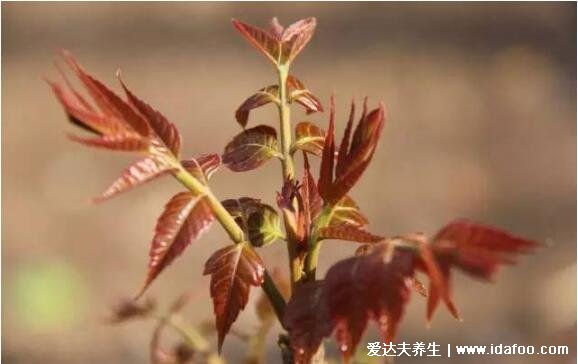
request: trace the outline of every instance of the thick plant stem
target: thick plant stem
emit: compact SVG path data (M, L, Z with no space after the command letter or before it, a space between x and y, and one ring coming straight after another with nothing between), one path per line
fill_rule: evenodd
M287 89L288 65L280 65L278 67L279 85L279 102L278 106L280 126L281 151L283 156L282 163L283 177L283 181L295 179L294 162L291 152L292 142L292 133L290 117L290 110L288 102ZM285 219L285 225L287 232L287 247L289 259L292 287L302 278L302 263L297 251L297 242L294 240L289 232L291 227L287 225L287 219Z
M244 233L242 229L238 226L234 219L209 188L194 177L175 159L169 162L174 166L176 170L173 174L177 180L193 193L205 196L216 218L226 231L235 244L245 243ZM267 271L265 269L264 280L261 286L263 290L269 299L272 305L280 323L282 324L286 302ZM251 250L252 248L248 243L247 245Z

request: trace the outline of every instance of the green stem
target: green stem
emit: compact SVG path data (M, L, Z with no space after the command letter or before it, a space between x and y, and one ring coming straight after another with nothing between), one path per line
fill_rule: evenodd
M282 163L283 181L295 178L294 161L291 153L292 141L292 134L290 116L290 111L287 94L287 79L289 70L287 65L278 65L279 89L279 100L278 107L280 126L281 151L283 156ZM288 223L288 219L284 218L285 226L287 233L287 246L290 268L292 287L302 278L302 263L297 250L298 244L292 236L290 232L292 228Z
M175 159L168 162L178 170L173 174L177 180L193 193L205 196L216 218L226 231L235 244L245 243L243 230L238 226L234 219L221 203L219 199L214 195L210 188L199 181L194 177ZM264 280L261 286L271 303L278 318L279 322L283 322L284 313L286 302L267 271L265 269ZM250 244L247 244L248 249L253 249Z
M317 266L322 243L319 239L319 230L330 223L334 210L334 206L326 205L318 217L313 225L315 227L310 236L308 244L309 248L304 264L304 270L307 281L315 280Z

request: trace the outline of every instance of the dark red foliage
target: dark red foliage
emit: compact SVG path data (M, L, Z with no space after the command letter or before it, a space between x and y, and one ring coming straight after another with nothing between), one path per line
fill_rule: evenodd
M142 295L154 279L171 263L179 256L190 243L207 231L214 219L213 212L208 203L206 197L193 195L189 192L181 192L174 196L167 204L164 211L158 220L155 231L155 235L151 244L149 255L150 256L148 274L144 284L138 296Z
M211 275L211 296L213 300L218 336L218 347L220 352L225 337L240 311L244 309L247 303L251 286L259 286L264 281L264 266L259 256L245 244L237 244L217 250L205 264L204 275Z
M365 104L363 113L351 139L351 133L354 116L354 107L352 106L349 119L340 148L336 167L335 163L335 155L334 126L335 106L332 98L329 126L326 138L322 160L319 183L320 194L329 204L334 204L344 197L358 180L369 164L375 151L385 119L385 113L383 105L381 105L367 114Z

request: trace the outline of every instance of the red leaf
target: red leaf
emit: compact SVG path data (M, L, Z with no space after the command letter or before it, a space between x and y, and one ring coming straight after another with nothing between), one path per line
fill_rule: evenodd
M120 177L98 197L97 196L96 201L102 201L122 192L123 192L166 174L172 170L172 168L161 160L153 156L145 158L133 163L123 171Z
M217 154L203 154L201 156L187 160L181 161L182 166L197 179L204 182L206 184L214 172L218 170L221 165L221 157Z
M170 122L158 111L153 108L148 104L140 99L129 90L120 77L120 73L119 72L118 77L130 103L141 113L156 134L164 144L175 156L179 157L181 142L181 136L176 126Z
M151 244L148 274L145 282L138 296L142 295L154 279L170 264L178 257L191 242L199 237L207 231L214 219L214 215L206 197L193 195L189 192L181 192L174 196L166 205L164 211L158 220L155 231L155 235Z
M109 118L118 120L126 125L127 127L143 137L147 137L149 133L149 126L146 120L140 115L128 104L99 81L94 78L85 71L68 51L63 51L63 55L68 64L83 84L102 113Z
M387 262L383 258L384 250L387 245L382 245L383 249L375 249L367 255L356 256L339 262L328 270L325 281L325 294L331 321L335 326L335 337L346 361L352 356L365 330L370 319L376 321L379 325L379 330L386 342L394 340L398 325L403 315L405 306L409 298L410 290L407 284L409 278L413 277L415 264L413 253L405 251L395 250Z
M502 264L515 264L517 255L533 252L539 245L537 242L512 235L508 232L491 227L477 224L464 220L458 220L447 225L436 234L431 245L432 250L442 275L441 279L449 286L450 274L451 267L456 267L477 278L491 281ZM431 319L440 299L444 294L436 287L432 285L428 302L428 319Z
M295 22L284 30L282 38L283 56L282 55L283 63L291 63L307 44L313 35L316 25L316 18L308 18Z
M278 60L280 56L281 44L275 37L268 32L260 28L245 23L232 18L232 22L235 27L248 42L267 57L273 64L278 64Z
M223 162L230 170L238 172L251 170L259 167L264 164L273 157L283 157L278 149L276 130L270 126L260 125L246 130L236 136L226 147L223 156Z
M332 186L328 201L333 202L337 201L351 190L353 186L359 179L371 160L376 148L384 121L384 110L381 104L379 108L374 110L360 120L354 134L352 143L346 156L342 157L344 161L343 166L336 175L335 180Z
M316 353L323 339L331 334L333 328L327 312L327 305L324 295L324 281L316 281L312 282L306 282L297 286L285 310L284 325L289 330L291 346L293 350L294 360L294 364L309 364L313 355Z
M243 102L236 111L235 116L238 123L244 128L246 127L248 120L249 114L251 110L265 105L272 102L276 102L278 95L278 86L274 85L263 88Z
M384 237L374 235L355 226L349 225L339 225L335 226L330 226L319 229L319 235L320 239L334 239L358 242L365 243L375 243L384 240Z
M231 326L238 316L239 312L244 309L248 301L250 286L259 286L264 281L264 266L259 256L245 244L237 244L217 250L205 264L204 275L211 275L211 296L213 300L218 336L218 350L221 351L223 341Z
M318 183L318 187L320 194L325 201L328 201L331 196L334 173L333 175L335 153L334 130L335 106L335 100L333 94L330 101L330 109L329 126L326 135L320 168L320 175Z
M69 135L69 138L74 141L89 146L104 149L120 151L143 152L147 151L149 146L148 142L137 135L128 132L126 133L119 133L111 135L105 135L101 137L90 138L86 138L73 135Z
M325 132L320 128L314 124L310 122L301 122L296 125L295 129L296 139L293 148L302 150L313 154L318 156L322 156L325 140Z
M277 20L273 18L269 31L247 24L235 19L232 20L233 24L245 39L268 58L274 65L282 65L291 63L307 44L313 35L316 24L316 20L313 17L296 22L285 29L281 26Z
M305 108L307 115L315 112L323 112L323 107L321 103L318 98L311 93L300 80L290 74L287 79L288 96L289 100L287 101L291 102L295 101L300 104Z
M323 203L318 191L317 186L310 171L310 167L307 156L304 152L303 154L304 164L303 174L300 187L299 192L302 197L303 205L303 210L306 221L305 220L306 229L309 230L311 222L321 213Z
M332 210L331 219L328 224L330 226L346 225L350 225L358 227L362 227L368 224L368 220L360 211L359 207L353 199L348 196L344 196L339 202L332 206Z

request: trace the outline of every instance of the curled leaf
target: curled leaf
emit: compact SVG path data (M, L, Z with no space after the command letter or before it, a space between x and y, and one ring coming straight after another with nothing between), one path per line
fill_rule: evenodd
M133 163L122 172L121 176L98 197L97 196L96 201L102 201L118 194L145 183L168 173L172 170L171 166L165 163L160 159L154 156L150 156Z
M258 255L245 244L237 244L217 250L205 264L204 275L211 275L211 296L213 300L218 336L218 349L220 353L225 338L231 326L238 316L239 312L244 309L247 303L251 286L258 286L263 282L265 269L263 263Z
M294 101L302 105L305 109L307 114L323 111L323 107L320 101L312 92L308 90L302 82L293 75L289 75L287 79L288 97L289 98L288 102L292 102Z
M217 154L203 154L201 156L182 161L181 162L182 166L197 179L207 184L209 180L213 173L217 171L221 165L221 156Z
M205 196L195 196L189 192L181 192L174 196L167 204L164 211L158 220L155 231L155 235L151 244L148 274L144 284L138 296L142 295L154 279L185 250L188 245L207 231L214 219L214 214Z
M282 154L279 151L276 130L270 126L260 125L253 128L247 129L236 136L226 147L222 158L224 163L230 170L238 172L251 170L259 167L274 157L282 158Z
M332 211L331 218L328 224L329 226L350 225L358 227L362 227L368 224L368 220L361 212L358 205L352 198L348 196L344 196L332 207Z
M314 124L310 122L301 122L296 125L295 130L296 139L293 146L293 150L302 150L313 154L318 156L322 156L324 144L325 138L325 134L323 130Z
M246 237L253 246L259 247L267 245L280 238L285 237L282 232L280 219L275 209L268 205L263 203L256 199L244 197L239 199L230 199L222 201L223 205L234 218L237 223L245 233Z
M242 103L237 110L235 114L235 117L237 121L243 128L246 127L248 121L250 110L260 107L272 102L278 102L278 86L272 85L261 89Z

